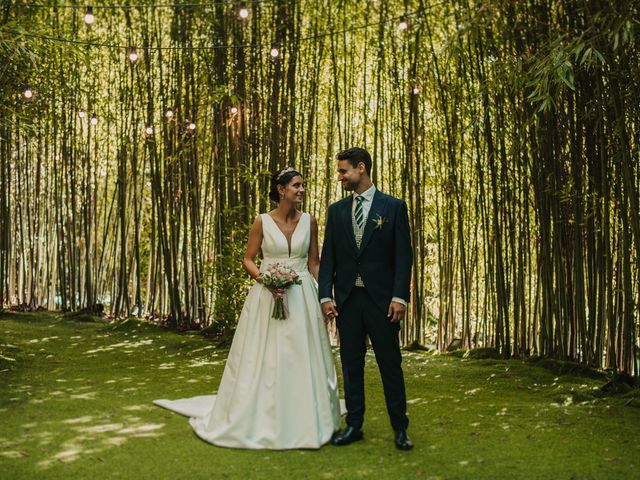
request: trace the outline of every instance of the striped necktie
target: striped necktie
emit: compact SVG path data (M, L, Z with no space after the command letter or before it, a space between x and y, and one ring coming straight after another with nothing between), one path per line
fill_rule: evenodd
M363 210L362 203L365 199L363 196L359 195L355 197L356 203L355 210L355 214L354 214L357 227L360 232L363 230L364 222L364 214Z

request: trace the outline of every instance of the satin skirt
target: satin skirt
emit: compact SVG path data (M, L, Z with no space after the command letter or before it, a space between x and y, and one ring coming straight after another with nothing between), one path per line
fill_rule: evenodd
M278 449L318 448L327 443L340 425L340 414L345 410L339 399L337 375L326 329L318 302L315 284L308 271L299 273L303 284L290 287L287 293L288 319L276 320L271 317L274 301L269 291L259 283L251 287L242 310L217 395L208 395L176 400L155 400L155 404L189 417L189 423L200 438L217 446L251 449Z

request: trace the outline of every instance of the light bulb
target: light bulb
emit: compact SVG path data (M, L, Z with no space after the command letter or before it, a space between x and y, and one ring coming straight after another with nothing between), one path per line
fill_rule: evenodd
M98 122L98 121L97 117L95 113L93 113L90 122L92 125L96 125Z
M238 108L234 106L233 108L232 106L230 110L233 115L234 115L238 112Z
M128 60L132 63L130 64L134 64L138 61L139 57L137 50L135 46L130 46L126 48L126 53Z
M196 129L196 124L192 122L190 124L189 122L188 129L192 131Z
M28 87L24 90L23 94L26 99L31 99L33 96L33 91Z
M79 111L78 114L79 117L81 118L85 118L86 114L87 113L83 111Z
M165 114L165 116L169 119L173 118L174 114L174 112L170 109L168 109Z
M83 16L83 20L87 25L91 25L95 22L95 18L93 14L93 7L91 6L87 6L86 9L85 15Z
M398 30L401 32L406 31L408 28L408 23L406 17L402 17L398 25Z
M245 6L241 6L239 10L239 17L244 20L245 19L247 19L249 15L249 11Z
M414 95L418 95L419 93L419 89L418 87L414 87L413 89L413 93Z
M270 52L271 57L274 59L278 58L280 54L280 52L277 44L272 44L272 46Z
M149 136L153 135L154 132L152 127L151 126L147 126L145 130L146 134Z

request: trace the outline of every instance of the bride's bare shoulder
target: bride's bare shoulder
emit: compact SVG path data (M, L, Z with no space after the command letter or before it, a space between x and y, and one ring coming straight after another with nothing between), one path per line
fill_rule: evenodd
M262 215L260 214L258 214L255 218L252 225L251 230L253 231L260 230L261 232L262 228Z

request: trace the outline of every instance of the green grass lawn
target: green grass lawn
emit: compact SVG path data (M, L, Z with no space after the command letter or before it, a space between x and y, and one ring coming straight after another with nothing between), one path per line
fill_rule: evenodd
M379 377L372 353L367 356L367 413L364 428L365 440L343 448L327 446L317 451L246 451L218 448L199 440L192 432L186 418L152 405L152 400L215 393L227 354L199 335L177 334L131 321L117 326L96 322L82 322L47 313L31 314L1 313L0 322L0 479L78 478L279 478L379 478L521 478L525 479L640 478L640 410L623 397L613 397L583 401L604 382L587 377L558 375L533 364L517 361L459 359L453 356L406 352L404 362L411 425L409 431L416 448L404 453L394 449Z

